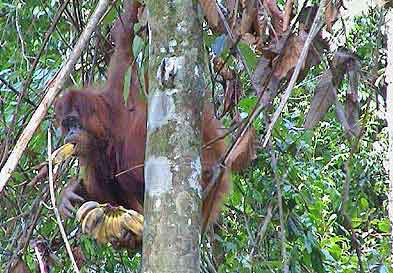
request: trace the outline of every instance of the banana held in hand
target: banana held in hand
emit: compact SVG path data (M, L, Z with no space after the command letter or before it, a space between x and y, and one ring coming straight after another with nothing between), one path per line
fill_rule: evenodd
M124 212L121 217L121 222L124 228L129 230L133 233L138 237L142 237L143 227L143 216L140 214L132 210L125 210L128 212Z
M94 201L88 201L83 204L76 213L76 216L82 227L82 232L89 234L100 243L107 243L111 241L111 239L122 240L122 234L126 231L130 231L135 235L137 240L142 240L143 224L144 219L142 215L137 212L132 210L128 210L121 206L116 207L109 204L100 204Z
M75 145L71 143L67 143L56 150L52 153L50 160L54 162L52 163L55 165L60 163L70 157L74 154Z
M76 214L76 217L79 222L82 222L88 212L93 209L96 208L100 207L100 205L98 202L92 201L88 201L84 203L83 203L81 207L78 210Z
M105 212L103 208L102 207L98 207L93 209L89 211L83 219L81 223L82 223L82 232L84 233L91 234L96 230L97 226L99 226L104 222L105 216Z

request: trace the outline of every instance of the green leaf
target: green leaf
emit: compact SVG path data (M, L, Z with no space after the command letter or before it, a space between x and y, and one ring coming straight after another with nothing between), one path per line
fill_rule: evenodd
M369 206L368 200L366 198L362 197L360 200L360 205L362 209L367 209Z
M358 228L362 223L362 219L357 217L353 217L352 220L353 229L354 228Z
M238 46L241 53L244 57L246 61L246 64L250 70L254 71L257 63L257 58L255 52L251 49L249 45L240 42Z
M117 7L115 6L114 5L106 15L103 20L103 24L106 25L110 25L118 16Z
M388 219L384 219L384 220L379 221L378 225L378 229L383 232L387 233L390 232L390 224Z
M145 46L145 42L141 37L137 36L135 36L133 43L133 54L135 59L137 58L140 52L142 52L142 51Z

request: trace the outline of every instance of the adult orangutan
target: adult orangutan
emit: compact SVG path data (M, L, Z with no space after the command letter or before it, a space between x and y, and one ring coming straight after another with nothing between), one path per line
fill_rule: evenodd
M137 20L137 12L140 4L135 1L126 5L126 11L117 21L112 29L112 35L115 45L115 50L110 63L107 82L103 88L89 87L82 90L69 90L56 101L55 108L56 119L65 137L65 142L76 144L76 154L79 158L79 162L85 173L82 179L69 184L63 192L59 210L66 216L71 216L74 201L93 200L101 203L108 202L114 205L120 205L138 212L143 213L144 188L144 170L143 166L145 151L147 106L145 101L137 98L139 86L136 66L132 65L132 72L128 104L124 102L123 93L125 73L134 61L131 51L134 34L133 27ZM203 133L203 144L210 143L202 152L202 187L206 188L212 176L213 168L227 149L223 139L222 125L214 116L211 105L205 104L202 127ZM216 216L223 198L228 192L230 188L229 170L225 170L224 174L219 181L208 194L203 203L203 219L206 224Z

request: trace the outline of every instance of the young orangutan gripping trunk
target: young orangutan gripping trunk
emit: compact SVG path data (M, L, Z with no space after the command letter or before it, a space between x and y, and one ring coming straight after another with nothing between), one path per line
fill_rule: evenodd
M102 88L95 88L89 87L82 90L70 90L57 100L55 107L56 118L65 137L65 142L76 144L76 154L79 158L80 165L85 169L85 175L81 181L76 181L67 186L62 195L60 210L65 216L71 216L74 201L89 200L94 200L101 203L108 202L114 205L120 205L143 214L144 186L144 163L146 132L146 102L137 98L139 86L136 67L133 64L128 102L125 106L123 95L124 81L125 74L130 65L135 63L131 51L134 34L133 27L137 20L137 12L140 4L136 1L127 4L125 13L115 24L111 32L115 43L115 50L110 63L106 85ZM219 138L202 151L202 166L203 172L201 184L204 189L209 184L214 168L226 150L226 146L222 137L222 125L214 116L211 105L206 104L204 108L202 128L203 132L203 144L209 143L213 140ZM205 199L203 205L203 222L207 223L217 216L223 197L228 193L230 186L229 171L225 170L224 174L219 182Z

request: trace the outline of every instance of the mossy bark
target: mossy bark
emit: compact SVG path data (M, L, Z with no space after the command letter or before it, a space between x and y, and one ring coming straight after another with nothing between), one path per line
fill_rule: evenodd
M150 86L148 102L147 144L145 166L145 180L146 186L144 207L145 211L145 219L143 245L143 259L142 272L199 272L200 264L199 245L200 241L201 203L201 188L199 183L201 176L201 123L204 89L201 66L202 62L202 34L197 15L197 1L179 1L148 0L147 5L149 14L150 48Z

